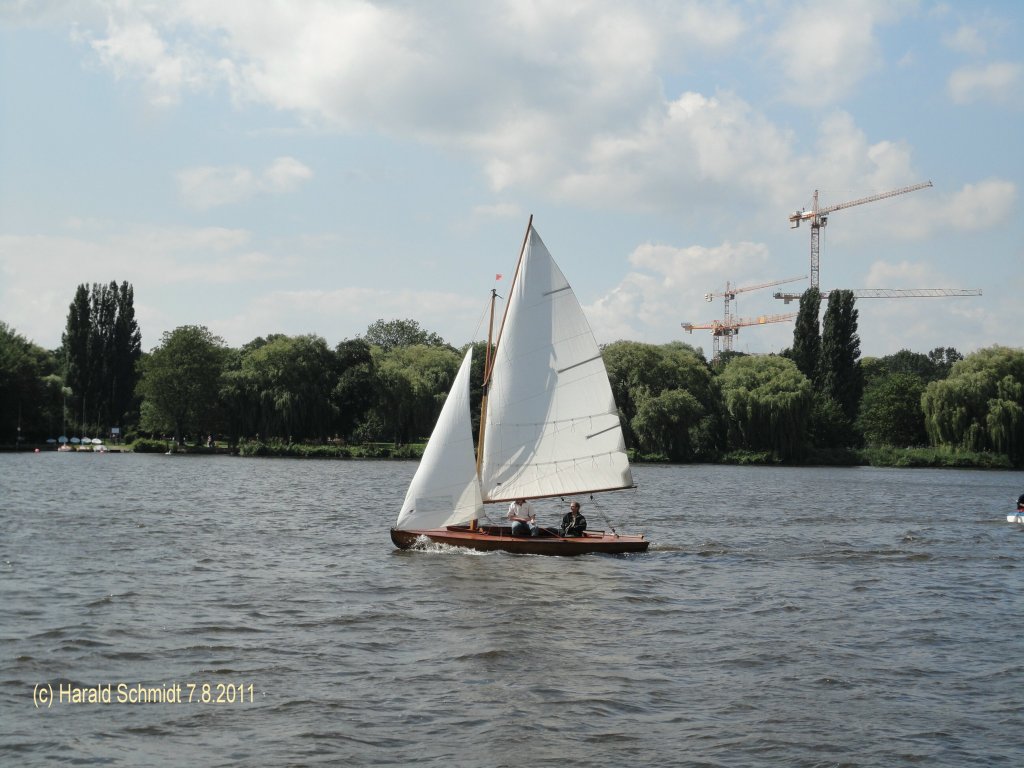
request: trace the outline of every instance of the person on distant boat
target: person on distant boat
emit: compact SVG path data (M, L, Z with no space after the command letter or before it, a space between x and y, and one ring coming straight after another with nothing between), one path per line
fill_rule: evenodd
M1024 511L1024 494L1022 494L1018 497L1017 504L1017 511L1020 512Z
M570 505L570 511L563 517L560 532L563 537L577 537L585 535L587 524L586 518L580 513L580 504L574 500Z
M507 513L506 518L512 521L512 528L511 533L515 536L535 536L537 533L536 516L531 504L524 499L516 499L510 505Z

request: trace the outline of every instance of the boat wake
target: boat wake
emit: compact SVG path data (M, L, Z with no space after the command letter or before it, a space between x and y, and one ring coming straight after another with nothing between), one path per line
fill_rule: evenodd
M426 536L420 535L408 549L410 551L424 552L436 554L449 554L464 555L483 556L495 553L493 552L481 551L463 547L459 547L433 541Z

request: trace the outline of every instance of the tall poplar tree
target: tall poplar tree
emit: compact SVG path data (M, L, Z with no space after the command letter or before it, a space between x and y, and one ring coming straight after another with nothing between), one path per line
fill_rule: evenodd
M801 372L812 382L816 383L821 346L819 319L821 296L818 287L810 287L801 296L798 314L795 322L792 358Z
M91 306L88 289L85 284L79 284L69 309L65 331L62 336L63 368L65 385L72 391L68 404L70 409L69 420L74 433L85 423L84 409L89 402L90 362L90 352Z
M116 292L115 300L116 314L112 335L112 344L110 370L110 392L111 416L115 421L115 426L125 424L128 420L135 421L132 417L134 412L135 392L139 376L138 363L142 353L141 342L141 332L135 317L133 286L124 280L119 287L111 283Z
M88 431L123 425L132 407L137 379L137 363L141 355L141 335L135 318L133 289L128 282L105 284L79 285L69 309L65 331L62 337L62 359L65 384L72 392L69 404L71 425Z
M860 340L857 331L858 313L853 292L849 290L833 290L830 294L824 318L818 374L818 383L824 394L830 397L838 404L846 418L852 421L856 417L862 393L862 380L859 362L860 354Z

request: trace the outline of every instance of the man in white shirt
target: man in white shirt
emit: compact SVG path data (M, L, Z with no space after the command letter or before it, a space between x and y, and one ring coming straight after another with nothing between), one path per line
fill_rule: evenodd
M537 535L536 517L531 504L524 499L517 499L510 504L506 518L512 521L512 535L528 536L533 536Z

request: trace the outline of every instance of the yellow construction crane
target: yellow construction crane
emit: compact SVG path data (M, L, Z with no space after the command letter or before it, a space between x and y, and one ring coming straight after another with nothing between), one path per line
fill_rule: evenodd
M723 321L716 320L708 323L696 323L684 322L680 324L683 329L692 334L693 330L711 330L713 337L713 361L717 361L724 347L725 351L732 351L732 338L738 334L741 327L788 321L796 318L797 312L769 315L761 315L755 318L734 318Z
M763 315L753 319L738 319L734 317L731 304L736 298L738 294L806 279L806 275L739 287L735 287L728 281L724 291L707 293L703 296L708 303L721 296L724 300L723 320L701 324L681 323L682 327L690 333L695 329L711 329L713 334L713 360L718 360L724 340L724 348L728 351L732 351L732 337L738 334L740 327L783 321L795 317L795 314L776 315L771 316Z
M827 225L828 217L831 213L848 208L896 196L933 186L931 180L882 193L871 195L854 200L819 208L818 199L819 191L814 192L811 210L802 210L794 212L789 218L792 228L797 228L802 221L809 221L811 229L810 277L810 287L815 288L819 287L819 251L820 229Z
M712 302L715 298L722 297L724 300L724 305L723 322L730 323L733 319L731 304L736 298L737 294L775 286L800 280L806 279L806 276L799 276L790 278L741 287L733 287L727 280L725 290L720 292L710 292L705 294L704 297L707 302Z
M872 298L926 298L947 297L982 296L982 289L961 289L925 288L923 289L851 289L855 299ZM787 304L801 298L801 294L776 292L774 298L781 299ZM822 300L827 300L831 292L823 292L821 296Z

